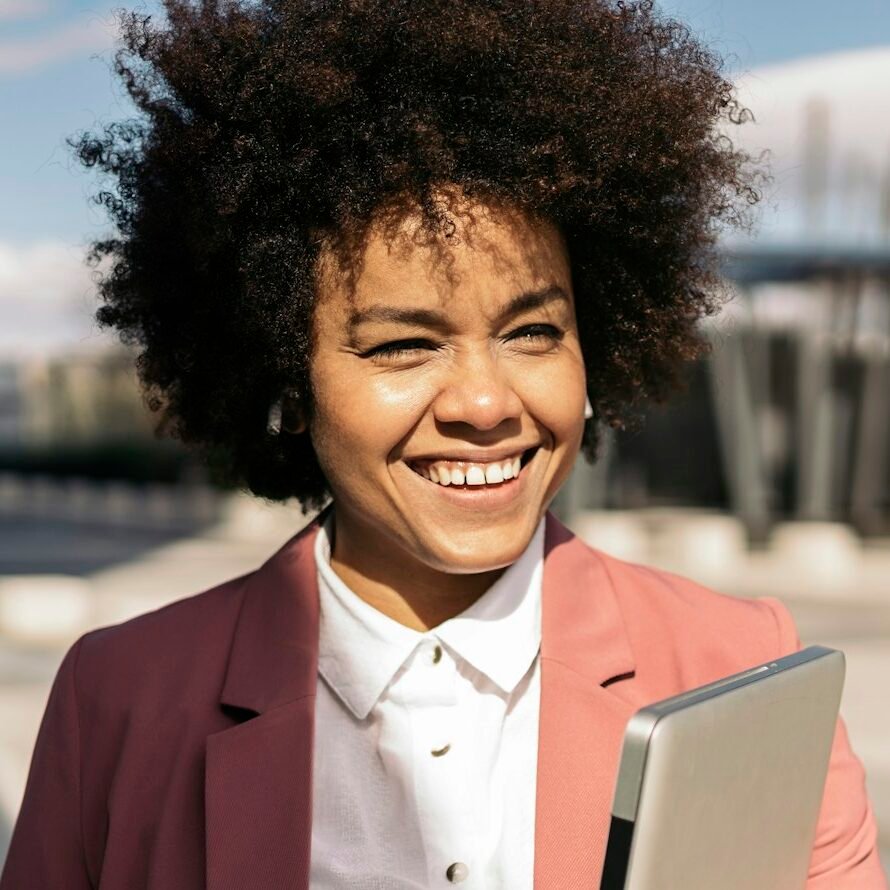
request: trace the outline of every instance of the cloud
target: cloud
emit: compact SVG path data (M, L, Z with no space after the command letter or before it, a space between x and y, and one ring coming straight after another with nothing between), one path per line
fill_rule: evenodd
M48 0L0 0L0 21L31 19L41 17L49 11L50 7Z
M85 249L57 241L44 241L21 246L0 242L0 358L19 357L46 353L97 351L108 347L113 338L98 329L93 317L98 304L92 270L84 263Z
M738 128L727 128L734 142L756 156L764 149L770 150L769 166L774 178L766 190L766 201L761 209L758 237L794 243L805 241L853 246L886 246L890 228L890 121L887 86L890 81L890 45L806 57L755 69L738 77L738 98L755 113L755 121Z
M13 75L31 72L51 64L79 57L111 47L116 33L116 28L112 20L93 19L89 21L75 21L36 36L0 41L0 75Z
M0 242L0 304L21 298L24 293L42 302L55 301L75 290L81 291L92 286L89 269L84 262L84 250L61 242L43 241L19 247Z

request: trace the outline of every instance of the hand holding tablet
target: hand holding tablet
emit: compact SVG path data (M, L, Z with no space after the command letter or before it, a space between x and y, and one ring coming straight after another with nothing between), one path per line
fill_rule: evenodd
M843 686L845 666L843 652L814 646L643 708L627 723L600 890L802 890L805 885Z

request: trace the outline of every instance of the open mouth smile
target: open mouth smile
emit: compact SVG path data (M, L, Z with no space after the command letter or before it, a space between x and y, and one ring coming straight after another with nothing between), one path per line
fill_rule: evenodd
M433 483L445 487L486 487L501 486L519 477L523 468L537 451L537 446L497 460L488 461L451 460L447 458L412 461L407 461L408 465L414 472Z

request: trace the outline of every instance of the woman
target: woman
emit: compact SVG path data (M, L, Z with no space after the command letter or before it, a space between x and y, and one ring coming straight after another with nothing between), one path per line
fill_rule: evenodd
M95 245L94 259L108 259L98 319L142 347L138 366L151 403L176 435L202 449L218 472L265 498L298 497L306 509L327 508L255 571L127 622L86 633L66 653L51 692L0 888L211 890L254 888L564 888L597 886L621 735L638 706L797 648L793 623L778 601L735 601L668 573L626 563L586 547L546 512L581 449L595 457L598 421L620 426L643 397L662 399L677 383L683 363L702 352L695 321L718 307L710 250L718 223L739 222L756 194L748 161L714 127L743 117L714 58L678 24L656 17L649 3L489 0L264 0L166 0L167 23L126 16L117 69L143 116L74 141L80 158L117 178L117 190L100 194L120 233ZM884 888L862 770L839 723L808 888Z

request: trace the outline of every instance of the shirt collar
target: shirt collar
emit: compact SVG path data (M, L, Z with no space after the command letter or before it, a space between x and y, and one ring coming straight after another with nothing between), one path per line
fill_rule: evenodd
M477 601L458 615L423 633L402 625L365 602L344 583L330 566L330 544L334 518L332 510L319 529L315 544L315 560L318 574L320 611L319 638L319 672L354 715L364 720L400 667L424 639L435 638L448 647L454 657L466 660L509 695L530 668L539 650L541 639L541 589L543 572L544 520L539 524L526 550Z

